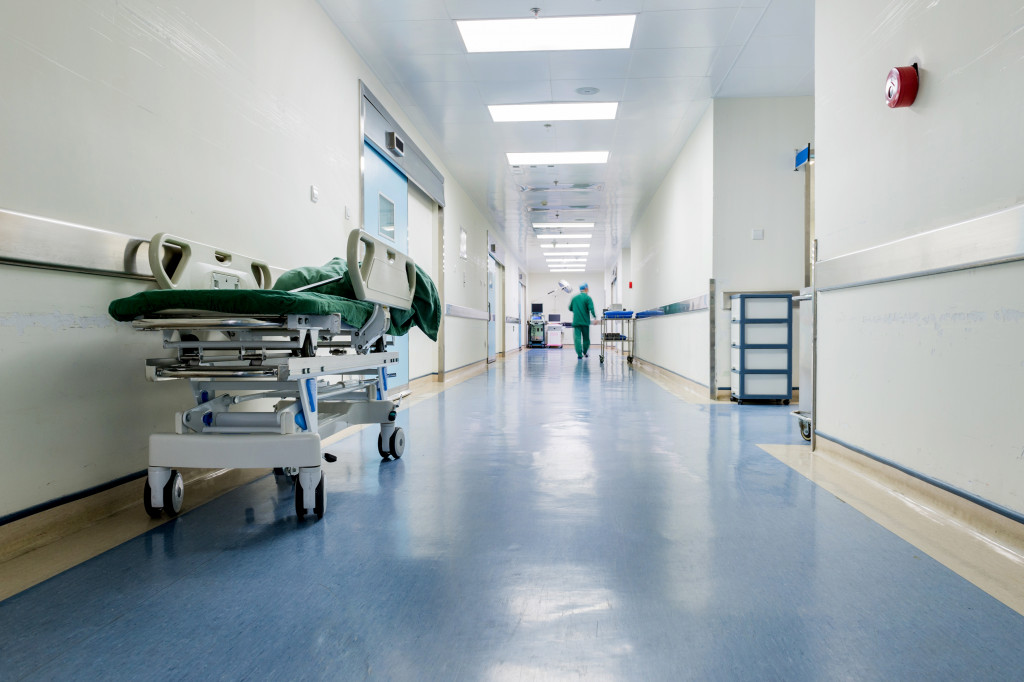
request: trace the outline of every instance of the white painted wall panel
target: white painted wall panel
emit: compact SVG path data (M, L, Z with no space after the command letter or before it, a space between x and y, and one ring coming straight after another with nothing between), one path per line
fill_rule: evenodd
M797 291L804 286L805 223L804 218L805 176L793 170L795 151L812 141L814 132L814 100L810 97L785 98L721 99L715 101L714 148L714 276L718 293L719 321L729 316L722 308L725 293L790 290ZM729 355L731 342L729 324L716 325L717 373L718 386L731 386ZM752 240L753 229L763 230L763 240ZM798 367L799 359L797 350L794 355L794 367Z
M818 414L816 428L828 435L1017 511L1024 511L1024 492L1019 484L1024 476L1024 423L1021 419L1021 388L1024 384L1024 291L1024 264L1018 263L821 294L819 304L819 370L817 388Z
M636 339L635 356L705 386L709 386L710 356L710 341L709 314L706 310L692 313L648 318L634 322Z
M653 308L707 293L712 271L713 221L714 113L717 104L711 104L634 229L630 242L631 271L635 279L632 301L638 311Z
M987 0L983 2L892 2L888 0L866 0L858 2L817 2L815 47L817 111L816 162L817 231L821 258L829 258L976 217L1024 202L1019 163L1024 154L1019 112L1024 108L1024 41L1019 0ZM911 108L889 109L883 102L883 87L890 68L920 63L922 89Z
M1024 32L1020 32L1020 1L1000 0L984 3L904 2L897 8L886 0L816 4L816 222L820 258L830 258L980 216L1024 202L1019 161L1024 154L1024 135L1018 121L1024 100ZM1021 265L1010 265L825 294L819 303L818 428L850 444L1023 513L1019 487L1024 445L1017 394L1021 381ZM890 67L916 62L922 67L921 91L913 107L892 111L882 102L882 88Z

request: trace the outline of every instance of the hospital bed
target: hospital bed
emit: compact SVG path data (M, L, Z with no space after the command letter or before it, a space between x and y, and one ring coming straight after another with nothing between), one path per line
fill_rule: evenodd
M149 443L149 464L143 499L146 511L152 518L180 513L184 495L183 478L175 467L224 468L274 468L276 474L291 474L295 482L295 511L300 520L309 513L321 519L325 510L324 473L321 465L322 440L354 424L379 424L378 451L383 458L402 457L406 436L394 421L401 396L388 397L387 372L398 360L398 353L385 351L384 335L392 331L391 313L411 308L418 274L411 259L364 232L353 231L347 243L347 269L355 295L352 299L318 293L340 277L286 291L270 289L271 271L265 263L166 234L156 235L150 242L149 258L160 289L111 302L110 313L118 320L131 320L135 330L162 335L164 349L174 350L174 356L147 360L147 377L153 381L188 380L196 405L175 414L174 433L152 433Z

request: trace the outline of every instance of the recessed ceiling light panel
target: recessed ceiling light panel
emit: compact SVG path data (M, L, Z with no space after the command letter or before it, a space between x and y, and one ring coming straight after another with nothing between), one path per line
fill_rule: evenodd
M630 48L636 15L614 15L608 16L554 17L515 19L455 21L469 53L606 49L625 49Z
M593 228L595 224L592 222L573 222L571 223L559 222L557 223L533 223L533 228L538 229L584 228L589 229Z
M506 154L508 162L511 166L534 165L586 164L603 164L608 162L609 151L586 151L584 152L524 152L518 153L510 152Z
M575 234L571 235L537 235L537 239L591 239L593 235L589 234Z
M610 120L616 117L618 102L602 103L581 102L579 103L552 103L509 105L489 105L488 108L494 122L566 121L583 120Z

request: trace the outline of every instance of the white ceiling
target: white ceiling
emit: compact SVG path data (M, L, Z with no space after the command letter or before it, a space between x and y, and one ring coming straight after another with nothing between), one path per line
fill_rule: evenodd
M631 229L713 98L813 95L813 0L547 0L318 0L335 23L393 95L431 146L442 154L446 165L531 271L547 271L531 222L577 221L596 222L587 269L604 269L628 242ZM458 19L530 18L532 7L540 7L540 17L615 14L638 14L631 49L467 54L455 23ZM621 101L617 119L608 121L493 123L486 105L577 101ZM513 169L506 163L505 152L610 150L609 163ZM598 186L590 191L522 191L522 187L552 187L579 183ZM597 87L600 93L590 96L577 94L580 87Z

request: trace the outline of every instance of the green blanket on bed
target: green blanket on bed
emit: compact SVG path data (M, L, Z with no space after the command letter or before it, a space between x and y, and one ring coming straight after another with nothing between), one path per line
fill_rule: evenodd
M146 291L111 302L108 313L115 319L125 321L166 310L190 309L240 315L267 315L300 314L323 315L337 313L351 326L360 327L370 318L374 304L355 300L346 260L335 258L322 267L302 267L284 273L270 290L183 290L179 289ZM415 323L431 340L436 341L441 319L441 303L436 287L431 279L420 267L416 265L417 278L413 302L409 310L390 308L391 320L390 335L405 335ZM292 293L288 290L333 278L341 279L304 292Z

